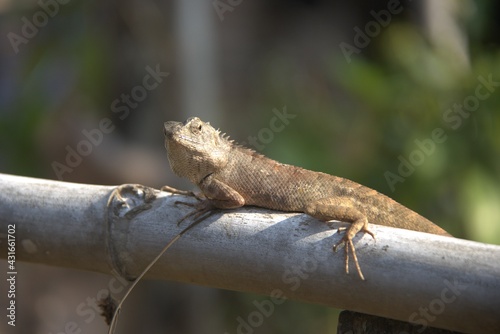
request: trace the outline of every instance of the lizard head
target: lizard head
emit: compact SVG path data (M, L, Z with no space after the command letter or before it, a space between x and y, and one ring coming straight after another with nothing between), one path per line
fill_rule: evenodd
M196 117L187 119L184 123L172 121L164 122L165 146L168 153L168 157L171 168L176 175L187 178L193 183L197 184L206 176L217 171L222 168L227 164L229 152L232 144L227 138L209 124L202 121Z

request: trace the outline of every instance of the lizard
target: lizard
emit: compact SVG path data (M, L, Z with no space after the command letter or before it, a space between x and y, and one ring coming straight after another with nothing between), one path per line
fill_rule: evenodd
M178 190L167 186L161 189L183 194L194 195L199 201L192 212L183 218L179 223L190 216L201 217L197 222L204 219L217 209L235 209L246 205L288 212L301 212L325 222L335 220L350 223L339 242L333 245L334 252L342 244L345 249L345 271L349 274L349 253L351 253L359 277L364 280L352 239L360 232L367 233L375 239L375 235L369 228L369 223L449 236L447 232L427 219L383 194L348 179L277 162L251 149L239 145L208 123L194 116L184 122L169 121L164 123L165 146L172 171L178 176L186 178L201 189L201 194Z

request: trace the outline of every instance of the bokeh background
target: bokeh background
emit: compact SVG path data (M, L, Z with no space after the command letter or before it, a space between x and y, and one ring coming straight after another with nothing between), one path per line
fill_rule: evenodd
M263 1L234 0L140 1L0 0L0 172L11 174L93 184L140 183L157 188L166 184L187 189L193 187L171 173L163 145L162 122L198 116L231 135L237 141L251 144L251 136L260 139L253 148L279 161L348 178L379 190L428 218L458 237L500 245L500 25L500 4L494 0L360 1L283 0ZM143 281L125 305L121 318L120 333L237 333L237 316L246 317L256 308L252 302L266 297L169 282ZM68 269L19 263L17 328L0 321L0 333L105 333L106 327L102 319L86 305L110 284L110 276ZM336 333L338 310L288 301L276 309L253 333ZM107 118L114 129L93 138L96 144L71 168L65 160ZM426 154L414 141L427 142L438 127L447 137ZM397 176L402 159L415 161L411 173L390 183L387 175ZM278 131L268 132L273 118L285 112L294 116ZM1 280L0 309L5 306L5 280Z

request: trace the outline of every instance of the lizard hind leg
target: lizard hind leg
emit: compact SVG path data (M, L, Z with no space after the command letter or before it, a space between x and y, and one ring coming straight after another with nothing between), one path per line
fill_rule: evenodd
M344 235L340 241L333 245L333 251L337 251L338 247L345 244L345 267L346 273L349 273L349 254L351 252L354 264L361 279L364 280L364 276L361 270L354 245L353 240L357 233L362 232L369 234L375 239L375 234L368 229L368 221L366 215L357 209L352 201L347 198L337 197L335 198L326 198L311 203L305 208L305 213L313 217L323 221L337 220L351 223L350 227L339 229L339 232L344 231Z
M349 273L349 251L352 255L353 261L359 276L363 280L365 280L364 276L362 273L356 253L356 251L353 243L353 239L357 233L362 232L369 234L375 241L375 236L373 232L368 229L368 225L367 218L363 217L351 223L350 227L344 228L340 228L338 232L344 232L344 235L340 241L333 245L333 251L337 252L338 246L345 245L345 267L346 273Z

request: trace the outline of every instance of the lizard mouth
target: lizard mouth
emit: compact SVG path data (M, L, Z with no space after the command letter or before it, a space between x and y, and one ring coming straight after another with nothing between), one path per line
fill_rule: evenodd
M192 136L183 135L181 129L182 131L183 124L180 122L170 121L164 123L164 130L163 128L164 135L167 139L176 142L187 142L197 144L199 143L199 139L198 141L197 138L193 138Z
M176 135L176 139L181 139L183 141L194 143L199 143L199 141L197 140L195 140L191 137L182 135L178 135L177 137Z

